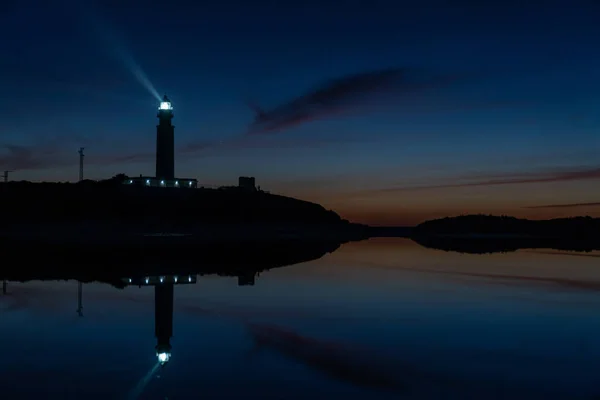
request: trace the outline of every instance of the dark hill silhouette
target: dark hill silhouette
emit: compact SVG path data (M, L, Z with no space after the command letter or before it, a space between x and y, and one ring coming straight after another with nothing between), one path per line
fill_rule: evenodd
M4 210L9 211L3 214L3 233L28 235L46 230L54 230L48 236L63 236L77 232L77 236L112 235L132 233L172 232L202 234L209 237L208 232L217 227L222 230L227 227L228 232L238 232L241 228L248 237L253 229L260 227L259 235L277 236L283 231L289 235L304 235L308 234L335 235L345 238L366 238L366 227L349 223L334 212L314 203L258 191L251 192L241 189L199 189L142 187L122 185L125 176L121 174L104 181L83 181L76 184L68 183L47 183L11 182L0 185L0 196Z
M543 220L529 220L506 216L476 215L467 215L455 217L448 217L424 222L413 229L413 235L513 235L546 238L597 238L600 234L600 218L584 217L579 217Z
M478 254L487 253L515 251L519 249L547 248L559 250L576 251L585 251L600 250L600 218L580 217L545 220L528 220L505 216L476 215L456 216L424 222L413 229L411 236L414 241L426 247L444 250Z

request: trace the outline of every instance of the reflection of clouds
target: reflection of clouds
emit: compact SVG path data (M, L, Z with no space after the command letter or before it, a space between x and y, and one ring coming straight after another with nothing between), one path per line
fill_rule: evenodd
M571 279L567 278L533 276L509 274L495 274L436 269L399 266L391 266L374 263L365 263L367 266L387 270L403 271L444 276L472 278L478 278L487 280L491 283L510 285L517 285L521 284L530 285L535 285L558 286L570 289L590 291L600 291L600 281Z
M356 385L383 390L406 390L406 384L400 383L399 376L403 373L409 372L412 376L416 371L403 370L381 362L381 358L372 353L362 353L354 346L346 346L340 343L322 341L271 325L249 324L248 328L258 348L267 348L274 351L283 356L317 371L321 372L337 380ZM398 373L397 377L392 375Z
M26 311L36 314L46 314L54 312L63 312L70 306L75 310L77 299L77 282L58 283L53 281L41 283L28 283L8 282L8 295L0 295L0 312L9 312ZM83 300L85 309L86 303L90 304L97 301L102 302L107 302L107 306L125 301L133 303L146 303L152 299L116 291L114 288L91 284L83 284Z
M331 313L327 313L320 314L320 309L296 309L284 308L279 310L270 308L245 306L247 307L239 307L215 303L206 307L200 306L193 304L186 304L180 301L177 303L177 310L185 312L191 315L206 317L214 317L234 320L240 322L247 322L259 319L266 319L289 318L300 319L323 320L331 321L332 317ZM202 299L203 304L208 302Z
M561 278L545 277L524 276L518 275L506 275L451 271L427 270L421 270L422 271L428 273L443 274L457 276L480 278L491 280L495 283L508 284L522 283L531 284L552 285L572 289L594 291L600 291L600 282L594 281L585 281Z
M421 349L412 349L407 354L401 342L389 348L371 348L358 344L335 340L331 341L308 336L287 328L254 322L265 317L295 317L295 313L265 313L258 309L235 308L224 305L207 308L194 305L183 305L179 303L178 308L195 316L225 318L240 323L247 328L256 346L252 354L256 354L262 350L267 350L293 362L298 363L317 373L323 374L334 380L360 387L395 393L435 391L444 395L455 393L459 396L473 392L493 390L500 382L494 371L499 368L503 371L514 366L526 364L533 368L539 368L551 363L564 365L582 360L576 354L571 358L557 354L535 353L526 347L509 349L436 346L428 346ZM469 373L454 372L450 366L434 368L428 360L437 361L443 358L450 360L465 360L471 365L479 365L486 370L481 377L475 377ZM513 382L504 389L514 392L527 391L536 392L545 390L524 387L524 383Z
M412 356L393 357L395 351L403 351L396 346L390 347L381 352L359 347L349 343L324 341L275 326L251 324L248 327L258 349L265 348L317 372L323 373L333 379L360 387L398 394L417 396L412 398L501 398L510 392L512 398L530 398L541 395L548 396L542 398L556 398L558 390L517 380L510 381L496 372L485 374L478 372L459 372L460 368L453 369L451 364L444 367L433 367L444 355L440 354L428 347L412 355L413 361L407 360ZM550 362L556 363L564 360L545 355L525 354L495 350L467 348L463 349L452 349L446 355L452 363L461 363L469 359L490 364L496 366L498 360L511 367L525 361L531 363L533 368L540 368ZM497 389L502 389L502 395L498 395Z

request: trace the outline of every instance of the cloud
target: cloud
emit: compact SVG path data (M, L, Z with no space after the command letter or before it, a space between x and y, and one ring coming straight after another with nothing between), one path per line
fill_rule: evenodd
M81 143L89 143L88 139L77 138L56 138L50 142L31 145L0 144L0 168L12 170L34 170L76 165L78 156L74 156L76 148L76 139ZM190 142L176 149L176 158L181 159L189 159L207 155L213 152L226 152L230 151L252 149L315 148L357 140L337 137L307 137L279 139L275 140L267 137L245 137L241 136L225 140L201 141ZM113 165L135 163L154 162L156 155L154 151L141 151L133 153L123 153L117 154L104 152L86 156L86 165ZM71 146L73 150L70 154L65 153L64 149Z
M320 148L326 146L365 140L368 139L350 138L337 136L295 137L288 137L284 139L275 139L264 136L243 136L239 137L235 137L224 140L191 142L179 148L177 153L186 157L191 157L196 155L205 154L211 151L227 151L245 149L259 149L308 148Z
M67 140L68 144L59 140L53 140L52 142L30 145L22 145L6 144L0 145L0 168L12 170L34 170L67 166L72 166L77 164L76 146L68 155L64 152L65 147L70 147L72 140ZM86 157L86 165L105 165L151 161L155 159L155 152L138 152L140 153L122 154L95 154L94 156Z
M176 151L180 154L186 155L199 153L215 147L224 141L195 141L186 144Z
M542 205L525 207L523 208L533 209L537 209L558 208L568 208L589 207L596 207L600 206L600 202L592 202L590 203L580 203L562 204L546 205Z
M3 155L0 151L0 167L17 170L27 170L60 166L66 165L65 160L60 155L57 147L52 144L45 144L32 146L5 144L0 147L4 149Z
M408 68L391 68L382 70L359 73L347 76L327 82L309 92L287 101L266 112L255 106L251 105L257 114L255 121L249 126L248 134L252 135L276 132L314 120L341 114L355 114L391 101L397 96L412 93L419 93L427 89L444 86L460 78L455 76L434 77L424 71Z
M448 180L458 181L471 180L466 182L452 183L448 184L444 183L429 185L403 185L386 188L370 190L369 193L375 193L396 192L437 189L478 187L521 184L528 184L575 181L600 179L600 167L582 167L577 169L567 170L553 170L542 172L532 172L508 173L462 177L449 178Z
M106 155L102 156L91 161L94 164L115 164L128 163L145 162L150 161L155 159L155 153L151 152L140 152L138 153L134 153L122 155L114 155L116 156Z

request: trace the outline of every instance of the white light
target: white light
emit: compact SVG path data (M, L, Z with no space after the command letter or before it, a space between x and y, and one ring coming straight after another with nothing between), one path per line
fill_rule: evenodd
M150 180L148 178L146 181L147 186L148 185L150 184Z
M145 280L145 283L148 284L149 283L149 279L148 276Z
M189 182L189 186L193 185L192 184L192 182Z
M157 355L158 361L162 364L167 363L169 360L171 355L169 354L171 353L162 352L164 353L158 353Z
M132 283L132 279L130 277L128 280L129 283Z
M171 103L169 102L161 102L160 105L159 109L162 110L171 110L172 108Z
M164 281L164 277L160 277L160 282L163 283Z
M164 180L161 180L161 185L164 185Z
M129 182L130 184L133 183L133 180L130 180Z
M178 278L176 275L174 278L174 282L177 283L178 279Z
M175 185L178 186L179 185L178 181L175 181Z
M192 276L188 277L188 282L191 282L192 281L192 277L190 277Z

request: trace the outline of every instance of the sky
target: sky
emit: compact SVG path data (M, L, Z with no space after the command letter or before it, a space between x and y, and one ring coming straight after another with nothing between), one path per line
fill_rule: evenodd
M85 147L85 178L104 179L119 173L153 175L158 98L167 93L173 104L176 141L176 176L196 179L205 186L236 185L238 176L254 176L263 190L320 203L349 220L376 225L412 225L431 218L468 213L506 214L534 219L579 215L600 216L600 57L596 46L600 31L600 2L591 0L499 1L304 0L300 2L224 0L215 1L69 0L18 0L0 10L0 33L9 40L0 41L0 170L13 170L9 179L40 181L76 181L78 177L78 148Z

